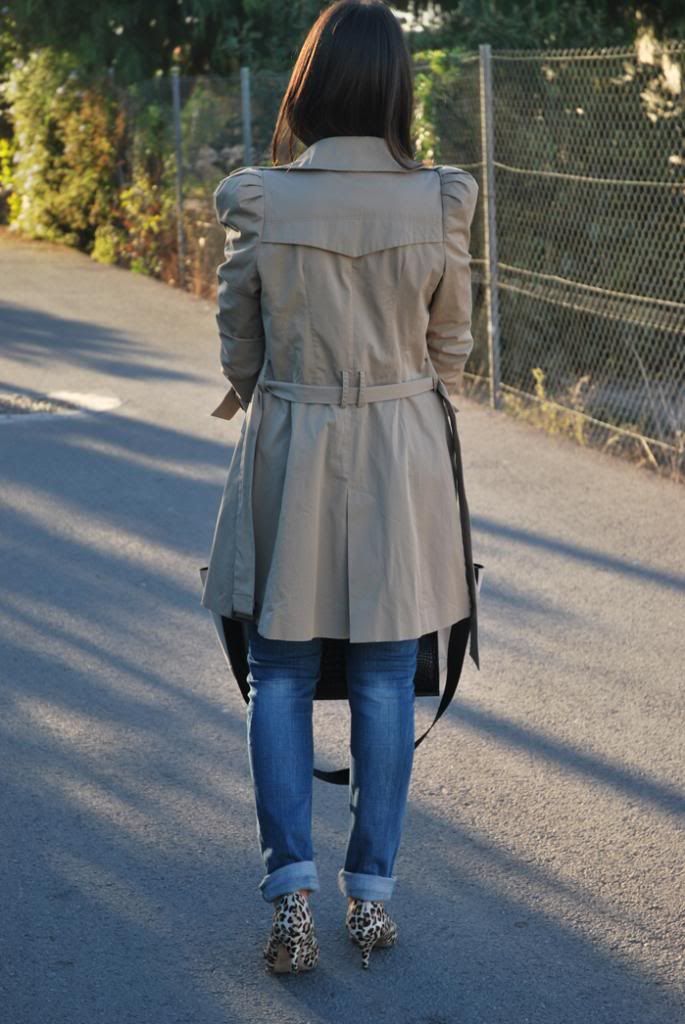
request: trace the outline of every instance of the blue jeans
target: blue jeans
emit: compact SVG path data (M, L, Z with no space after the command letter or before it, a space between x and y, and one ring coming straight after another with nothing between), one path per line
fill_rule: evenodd
M313 698L320 669L321 637L299 642L262 638L253 622L249 623L247 732L249 761L255 796L258 837L266 873L259 885L263 898L270 902L283 894L303 887L315 891L320 888L312 841L313 731ZM414 680L419 643L417 639L385 642L349 643L347 647L348 696L351 716L349 805L351 816L344 866L338 871L338 887L343 894L364 899L388 900L397 881L392 873L400 842L414 755Z

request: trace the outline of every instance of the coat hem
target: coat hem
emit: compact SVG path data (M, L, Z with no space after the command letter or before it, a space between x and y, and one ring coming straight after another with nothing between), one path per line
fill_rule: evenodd
M434 606L422 618L416 627L410 626L406 628L397 627L384 630L372 629L371 634L360 635L358 631L348 630L343 632L327 630L318 632L315 625L306 630L290 628L286 625L275 623L262 627L257 623L258 633L267 639L304 641L322 637L329 639L348 639L351 643L372 642L387 642L414 639L449 627L469 616L461 615L461 606L443 614L436 614L443 606Z

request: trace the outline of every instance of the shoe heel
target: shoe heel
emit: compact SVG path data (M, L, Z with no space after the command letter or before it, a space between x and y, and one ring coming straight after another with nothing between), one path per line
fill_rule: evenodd
M285 934L281 939L281 943L285 948L290 958L290 973L298 973L299 967L300 956L304 949L305 943L303 937L293 937Z
M346 919L346 923L349 936L361 949L362 957L362 968L368 969L371 950L377 944L381 946L389 946L394 944L397 932L395 923L387 914L381 904L374 901L358 900L349 905Z
M314 932L311 911L307 902L299 893L285 895L279 901L275 910L271 933L264 952L267 962L267 968L277 973L298 973L301 969L308 970L316 966L319 959L319 946Z
M267 962L267 968L276 973L299 973L301 969L308 970L316 966L319 959L319 948L317 940L312 937L295 937L288 935L272 935L264 952Z
M359 943L361 949L362 965L362 969L368 969L369 967L370 954L372 949L376 943L378 937L374 937Z

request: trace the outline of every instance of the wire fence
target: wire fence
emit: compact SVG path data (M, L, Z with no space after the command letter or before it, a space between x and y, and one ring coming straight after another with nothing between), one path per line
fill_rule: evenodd
M680 475L685 451L685 179L683 67L685 43L658 52L647 44L633 51L493 52L491 66L493 146L484 153L483 174L490 177L496 215L496 293L495 346L499 351L499 380L490 381L494 402L585 442L624 451ZM486 243L481 262L488 277Z
M685 470L685 170L683 69L685 42L660 47L644 43L632 50L492 51L486 46L457 60L415 65L417 155L431 162L457 164L476 176L481 192L472 230L475 344L466 375L467 391L551 431L637 459L681 479ZM243 71L230 78L174 78L145 83L126 93L130 117L149 121L148 135L177 154L162 170L174 178L178 193L178 278L198 294L213 295L216 266L223 257L223 235L213 217L212 192L221 177L242 164L271 164L270 140L288 74ZM153 150L138 139L139 161Z

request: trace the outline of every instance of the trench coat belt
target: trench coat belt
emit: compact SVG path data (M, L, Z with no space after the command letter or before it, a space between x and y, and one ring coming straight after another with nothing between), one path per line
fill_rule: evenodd
M232 617L255 621L255 544L252 502L253 474L257 437L263 409L263 392L267 391L288 401L361 406L369 402L401 398L432 390L439 394L445 412L451 460L459 504L468 588L471 604L470 655L478 666L477 620L477 591L472 556L470 521L464 486L462 462L454 407L444 384L436 374L389 384L366 385L365 371L359 369L357 385L350 382L351 370L341 370L341 385L313 385L268 378L264 374L269 361L265 361L257 381L243 424L243 442L238 486Z

